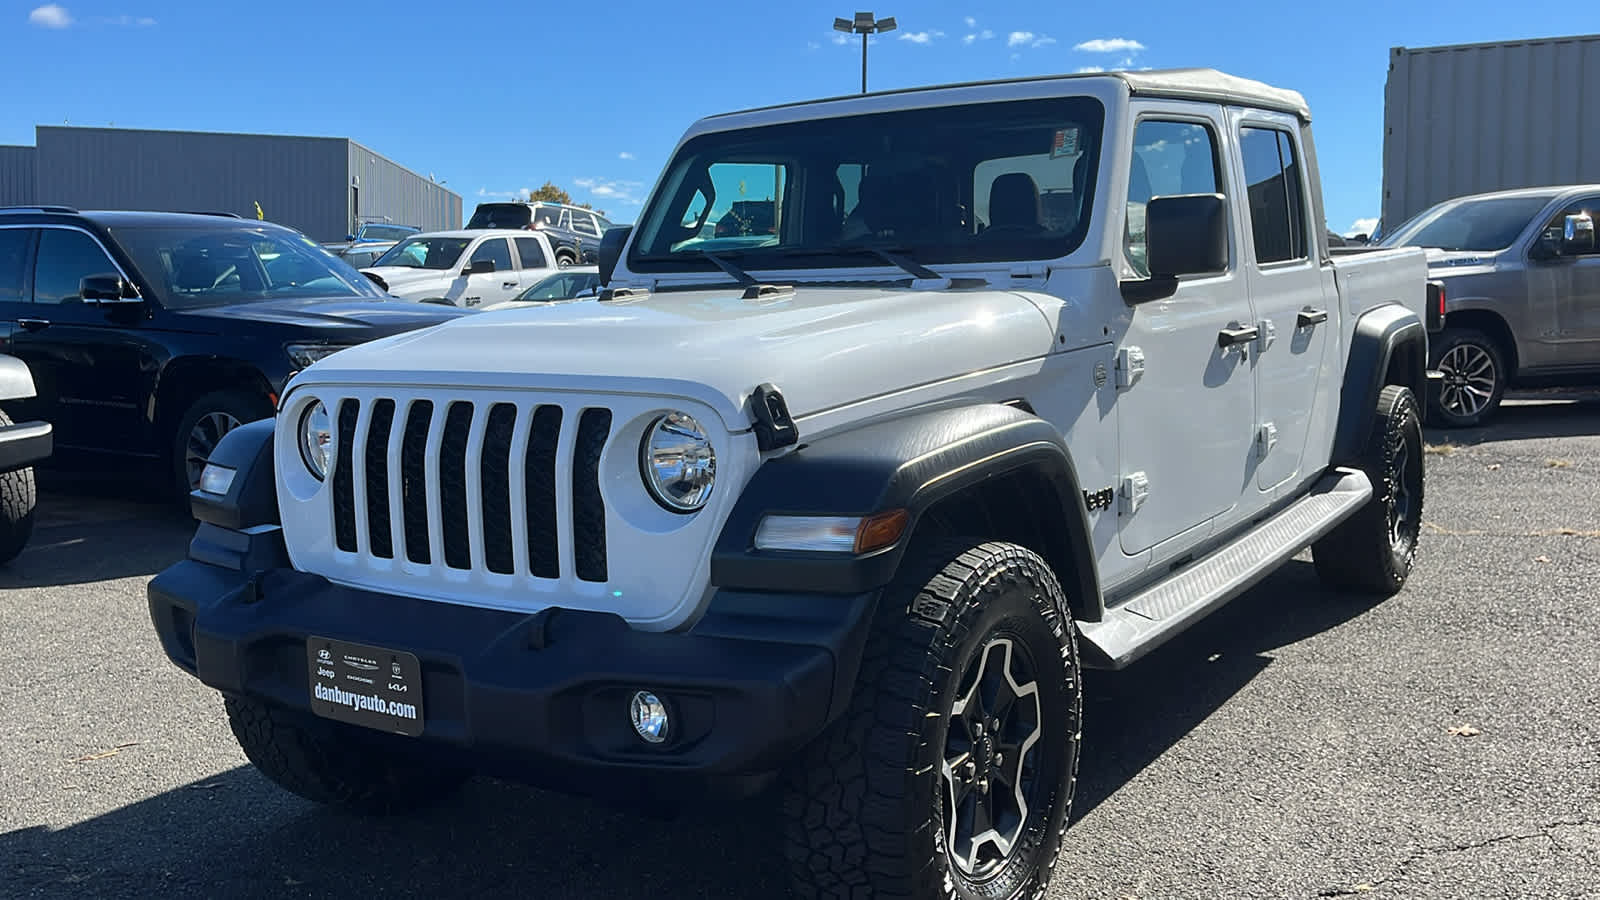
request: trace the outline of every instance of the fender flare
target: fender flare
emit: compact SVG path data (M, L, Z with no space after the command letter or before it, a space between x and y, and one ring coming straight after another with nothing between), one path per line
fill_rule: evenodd
M1397 303L1390 303L1370 309L1356 320L1346 361L1331 459L1335 465L1353 464L1359 459L1371 431L1377 398L1388 380L1391 365L1397 357L1404 361L1403 384L1412 390L1420 404L1426 399L1427 333L1425 325L1415 312Z
M934 504L992 478L1024 470L1042 476L1055 491L1071 534L1064 536L1073 580L1062 587L1080 598L1090 618L1097 618L1101 603L1086 504L1071 455L1058 429L1027 411L1005 405L987 404L937 408L874 422L797 446L793 451L764 461L744 489L712 550L710 582L719 588L847 594L876 590L892 581L922 516ZM756 550L755 533L765 515L867 516L897 509L906 509L910 519L900 538L891 546L865 554Z
M234 531L240 531L257 526L280 524L273 454L273 440L276 418L270 417L241 425L224 435L208 458L208 465L218 465L233 469L235 474L226 492L219 495L197 490L190 493L192 515L199 521Z
M36 397L36 389L30 370L24 361L12 356L0 354L0 400L16 400Z

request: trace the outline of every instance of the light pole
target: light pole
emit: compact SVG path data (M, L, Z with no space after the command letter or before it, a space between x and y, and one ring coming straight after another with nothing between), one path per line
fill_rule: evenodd
M846 33L859 33L861 37L862 59L862 93L866 93L867 75L867 46L868 34L891 31L898 26L893 16L875 20L873 12L857 12L852 20L841 18L834 18L834 30Z

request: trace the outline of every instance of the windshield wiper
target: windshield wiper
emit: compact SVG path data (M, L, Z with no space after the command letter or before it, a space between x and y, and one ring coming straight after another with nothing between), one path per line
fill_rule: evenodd
M860 243L841 243L814 248L804 247L783 250L779 253L784 256L867 255L875 257L899 268L918 279L943 279L940 274L919 263L909 256L909 251L900 247L885 247L877 245Z

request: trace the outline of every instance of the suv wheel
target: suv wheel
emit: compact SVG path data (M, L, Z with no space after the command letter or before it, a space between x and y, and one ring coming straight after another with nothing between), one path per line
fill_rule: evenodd
M1332 587L1385 596L1398 592L1406 580L1413 564L1420 535L1425 484L1422 433L1416 401L1411 391L1403 386L1387 386L1380 394L1372 431L1361 466L1372 482L1373 496L1364 507L1312 546L1313 560L1320 578Z
M448 796L465 782L469 774L460 770L423 765L386 754L381 748L340 738L339 727L304 713L280 709L244 697L224 696L225 706L231 729L251 764L281 787L314 802L371 814L387 814L428 806Z
M19 555L29 541L33 530L36 501L36 487L32 467L0 473L0 564L6 564ZM0 427L10 426L12 422L4 412L0 410Z
M943 546L902 567L904 575L886 591L874 619L850 707L803 755L786 779L783 805L788 859L796 895L807 898L873 896L985 898L995 900L1041 895L1051 876L1068 818L1077 772L1081 703L1076 635L1066 600L1053 573L1040 557L1014 544L962 542Z
M189 492L197 488L205 463L225 434L242 424L272 416L274 408L266 397L243 391L219 391L206 394L194 402L179 421L173 440L173 483L179 499L186 507Z
M563 253L556 255L556 263L558 268L568 268L576 263L576 259L570 254Z
M1504 354L1497 342L1486 334L1474 329L1449 330L1434 349L1434 368L1444 375L1429 409L1430 421L1449 427L1468 427L1480 424L1498 409L1509 378Z

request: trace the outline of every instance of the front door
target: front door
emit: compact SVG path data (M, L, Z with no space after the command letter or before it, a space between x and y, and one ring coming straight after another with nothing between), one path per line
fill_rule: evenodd
M487 261L493 263L494 271L466 276L466 283L459 306L476 307L512 299L521 289L521 277L513 264L510 245L505 237L486 238L473 250L469 259L469 264Z
M1253 359L1259 420L1255 423L1255 483L1260 492L1271 492L1298 473L1314 413L1313 404L1329 351L1328 334L1339 319L1331 269L1318 265L1298 127L1294 117L1250 110L1234 116L1239 147L1237 177L1245 187L1246 251L1245 275L1260 334Z
M25 227L0 227L0 354L16 355L11 343L13 333L20 328L18 320L26 317L29 309L28 300L31 284L32 243L37 233L34 229ZM35 398L4 400L3 407L13 421L23 421L41 418L39 401Z
M1556 366L1600 369L1600 243L1591 251L1551 260L1530 261L1529 270L1539 274L1530 278L1530 287L1542 282L1553 291L1554 296L1540 297L1537 293L1529 297L1534 305L1553 302L1557 327L1556 345L1549 361ZM1546 231L1559 246L1566 216L1585 213L1600 221L1600 196L1589 196L1568 204L1547 225Z
M1248 342L1229 343L1222 335L1243 333L1255 322L1239 252L1237 216L1230 216L1232 256L1228 270L1221 274L1183 277L1173 297L1130 306L1128 326L1118 345L1119 369L1132 374L1142 361L1142 373L1119 393L1117 415L1122 483L1120 541L1125 554L1137 554L1184 534L1157 555L1174 553L1203 536L1211 520L1235 506L1253 479L1249 460L1255 399ZM1144 207L1153 196L1192 193L1223 193L1231 207L1239 202L1222 168L1219 136L1225 132L1220 110L1195 103L1137 103L1127 202L1126 267L1133 277L1145 276Z
M62 448L151 455L159 449L141 445L145 437L143 400L151 393L157 368L156 347L141 337L145 308L140 305L103 306L83 303L78 291L82 277L99 274L124 274L92 235L74 228L45 226L38 229L31 298L24 315L17 317L10 341L12 352L28 363L38 388L41 417L52 423L56 444Z

